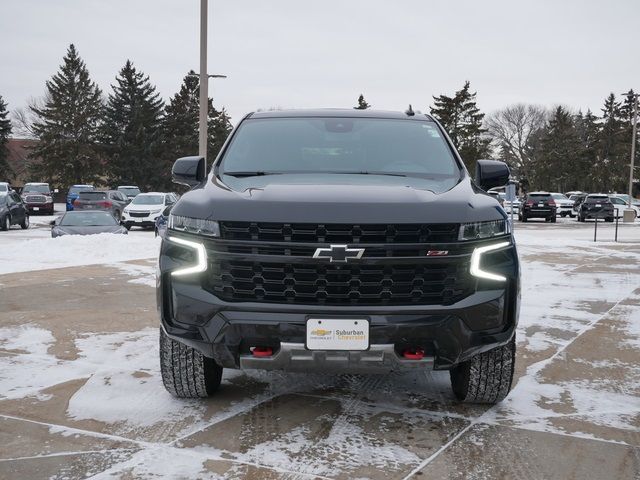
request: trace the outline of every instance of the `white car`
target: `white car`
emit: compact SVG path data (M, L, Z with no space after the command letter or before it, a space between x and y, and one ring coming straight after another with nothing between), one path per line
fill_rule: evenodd
M573 218L575 216L575 212L573 211L574 201L570 199L565 195L561 193L557 192L552 192L551 195L554 200L556 204L557 208L556 214L562 217L569 216Z
M521 207L521 201L516 197L512 202L508 201L506 197L506 193L502 192L499 192L499 196L503 203L503 207L506 213L510 214L513 208L513 215L518 215Z
M156 221L166 207L173 205L176 201L176 197L171 193L153 192L138 194L124 209L122 213L122 223L128 230L133 226L138 226L144 228L155 228Z
M629 208L628 203L624 199L619 196L615 195L610 195L609 198L614 207L616 217L623 217L623 213L625 209ZM633 203L631 207L635 214L635 219L638 219L640 216L640 208Z
M0 182L0 194L5 194L12 190L8 182Z

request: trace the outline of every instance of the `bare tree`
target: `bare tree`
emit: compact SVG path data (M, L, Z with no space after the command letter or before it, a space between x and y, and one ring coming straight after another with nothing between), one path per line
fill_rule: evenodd
M37 137L33 130L33 123L35 119L34 109L42 109L45 103L45 98L37 98L31 97L28 102L28 105L26 109L15 109L12 113L12 120L14 127L14 136L21 138L26 138L33 139Z
M520 177L529 177L531 173L531 165L533 161L532 137L544 126L548 116L548 112L543 106L526 104L515 104L491 113L485 120L485 127L493 140L499 147L504 158L516 171Z

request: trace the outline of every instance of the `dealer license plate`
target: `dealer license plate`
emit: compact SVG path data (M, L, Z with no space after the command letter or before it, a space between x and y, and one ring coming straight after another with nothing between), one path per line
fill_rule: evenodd
M544 207L544 203L540 203L539 202L538 207Z
M597 208L601 208L602 205L600 204L595 204L596 209Z
M306 345L309 350L367 350L369 346L369 322L365 319L309 319L307 322L307 338Z
M33 207L34 212L35 211L39 211L39 207Z

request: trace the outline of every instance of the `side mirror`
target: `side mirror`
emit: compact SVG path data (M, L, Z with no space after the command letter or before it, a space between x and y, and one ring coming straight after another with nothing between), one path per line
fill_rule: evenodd
M57 193L55 194L59 193L59 189L55 188L57 189L54 189L53 193Z
M49 222L49 225L52 227L56 225L56 220L53 220Z
M492 160L478 160L476 166L476 184L481 188L486 191L492 188L505 185L509 182L510 172L509 167L504 162Z
M175 183L186 185L190 187L196 186L204 180L206 176L206 165L204 157L194 156L189 157L183 157L176 160L172 169L172 181Z

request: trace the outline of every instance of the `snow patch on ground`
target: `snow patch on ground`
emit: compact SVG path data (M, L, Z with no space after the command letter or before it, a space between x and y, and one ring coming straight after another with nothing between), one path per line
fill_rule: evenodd
M138 259L157 258L159 250L160 238L155 238L151 235L132 235L99 234L84 236L77 235L54 238L22 238L18 239L4 238L0 250L0 274L95 264L107 264Z

